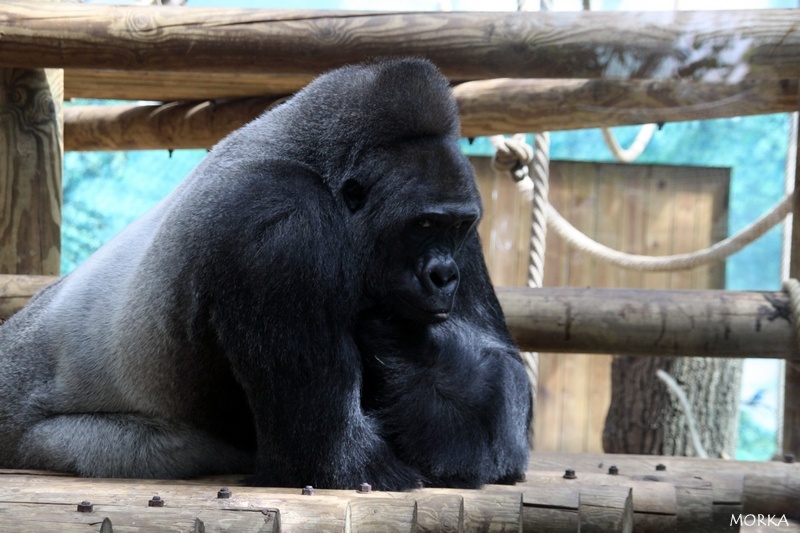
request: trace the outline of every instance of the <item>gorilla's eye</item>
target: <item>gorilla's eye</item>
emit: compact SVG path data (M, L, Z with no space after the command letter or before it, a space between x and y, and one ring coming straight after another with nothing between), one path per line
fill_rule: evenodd
M462 222L460 221L453 225L454 230L455 229L460 229L462 225Z
M360 183L353 179L347 179L342 188L342 193L345 203L351 212L354 212L362 208L366 202L367 192L365 188Z
M430 220L426 219L422 220L417 223L419 227L424 228L428 228L432 227L432 224Z

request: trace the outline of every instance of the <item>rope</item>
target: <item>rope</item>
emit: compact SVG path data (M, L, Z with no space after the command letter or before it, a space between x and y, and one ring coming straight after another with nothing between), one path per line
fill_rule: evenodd
M640 129L631 145L628 149L623 149L618 142L610 128L602 128L603 137L606 144L616 159L621 162L626 163L632 162L640 156L646 148L652 137L657 127L657 124L645 124Z
M648 256L624 253L610 248L591 239L575 228L560 215L551 204L547 206L548 223L551 230L580 251L623 268L644 271L666 271L688 269L722 260L743 248L760 237L789 214L792 208L792 194L786 196L768 212L736 234L721 241L705 249L689 253L664 256Z
M547 214L549 183L549 133L543 132L534 135L535 150L532 165L533 172L530 178L533 186L531 199L532 205L530 242L529 251L530 255L529 262L528 287L542 287L545 258L547 226Z
M530 177L529 174L529 166L533 160L533 148L525 142L525 138L524 134L516 134L510 138L506 138L501 135L489 136L489 140L495 150L492 160L493 166L500 171L506 171L510 173L515 182L519 183Z

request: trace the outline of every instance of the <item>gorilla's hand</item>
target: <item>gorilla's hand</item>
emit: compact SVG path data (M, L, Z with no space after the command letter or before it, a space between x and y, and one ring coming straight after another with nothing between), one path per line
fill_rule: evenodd
M486 483L512 483L525 471L527 460L527 413L530 408L530 395L527 379L518 356L508 344L500 341L459 317L452 317L442 324L429 325L383 316L377 313L363 313L356 332L356 339L363 361L362 408L377 419L384 435L400 459L420 469L429 484L435 486L476 487Z

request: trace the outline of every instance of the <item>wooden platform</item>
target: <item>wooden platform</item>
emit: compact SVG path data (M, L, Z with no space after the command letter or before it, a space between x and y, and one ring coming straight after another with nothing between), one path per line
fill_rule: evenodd
M356 490L316 490L304 496L302 488L259 488L243 486L239 477L220 477L189 481L87 479L46 472L0 470L0 532L176 531L349 532L573 531L700 532L727 531L800 531L800 463L763 463L650 456L538 453L533 456L525 481L514 486L488 486L478 491L447 489L421 489L403 493ZM616 467L616 474L608 473L611 466Z

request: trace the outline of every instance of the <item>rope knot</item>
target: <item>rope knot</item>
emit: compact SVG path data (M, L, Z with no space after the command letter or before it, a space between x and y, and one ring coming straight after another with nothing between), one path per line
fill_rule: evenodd
M523 180L529 176L529 166L533 160L533 148L525 142L524 137L515 135L511 138L507 138L500 136L490 138L495 151L492 161L494 168L500 171L507 171L511 173L514 180L518 182Z

